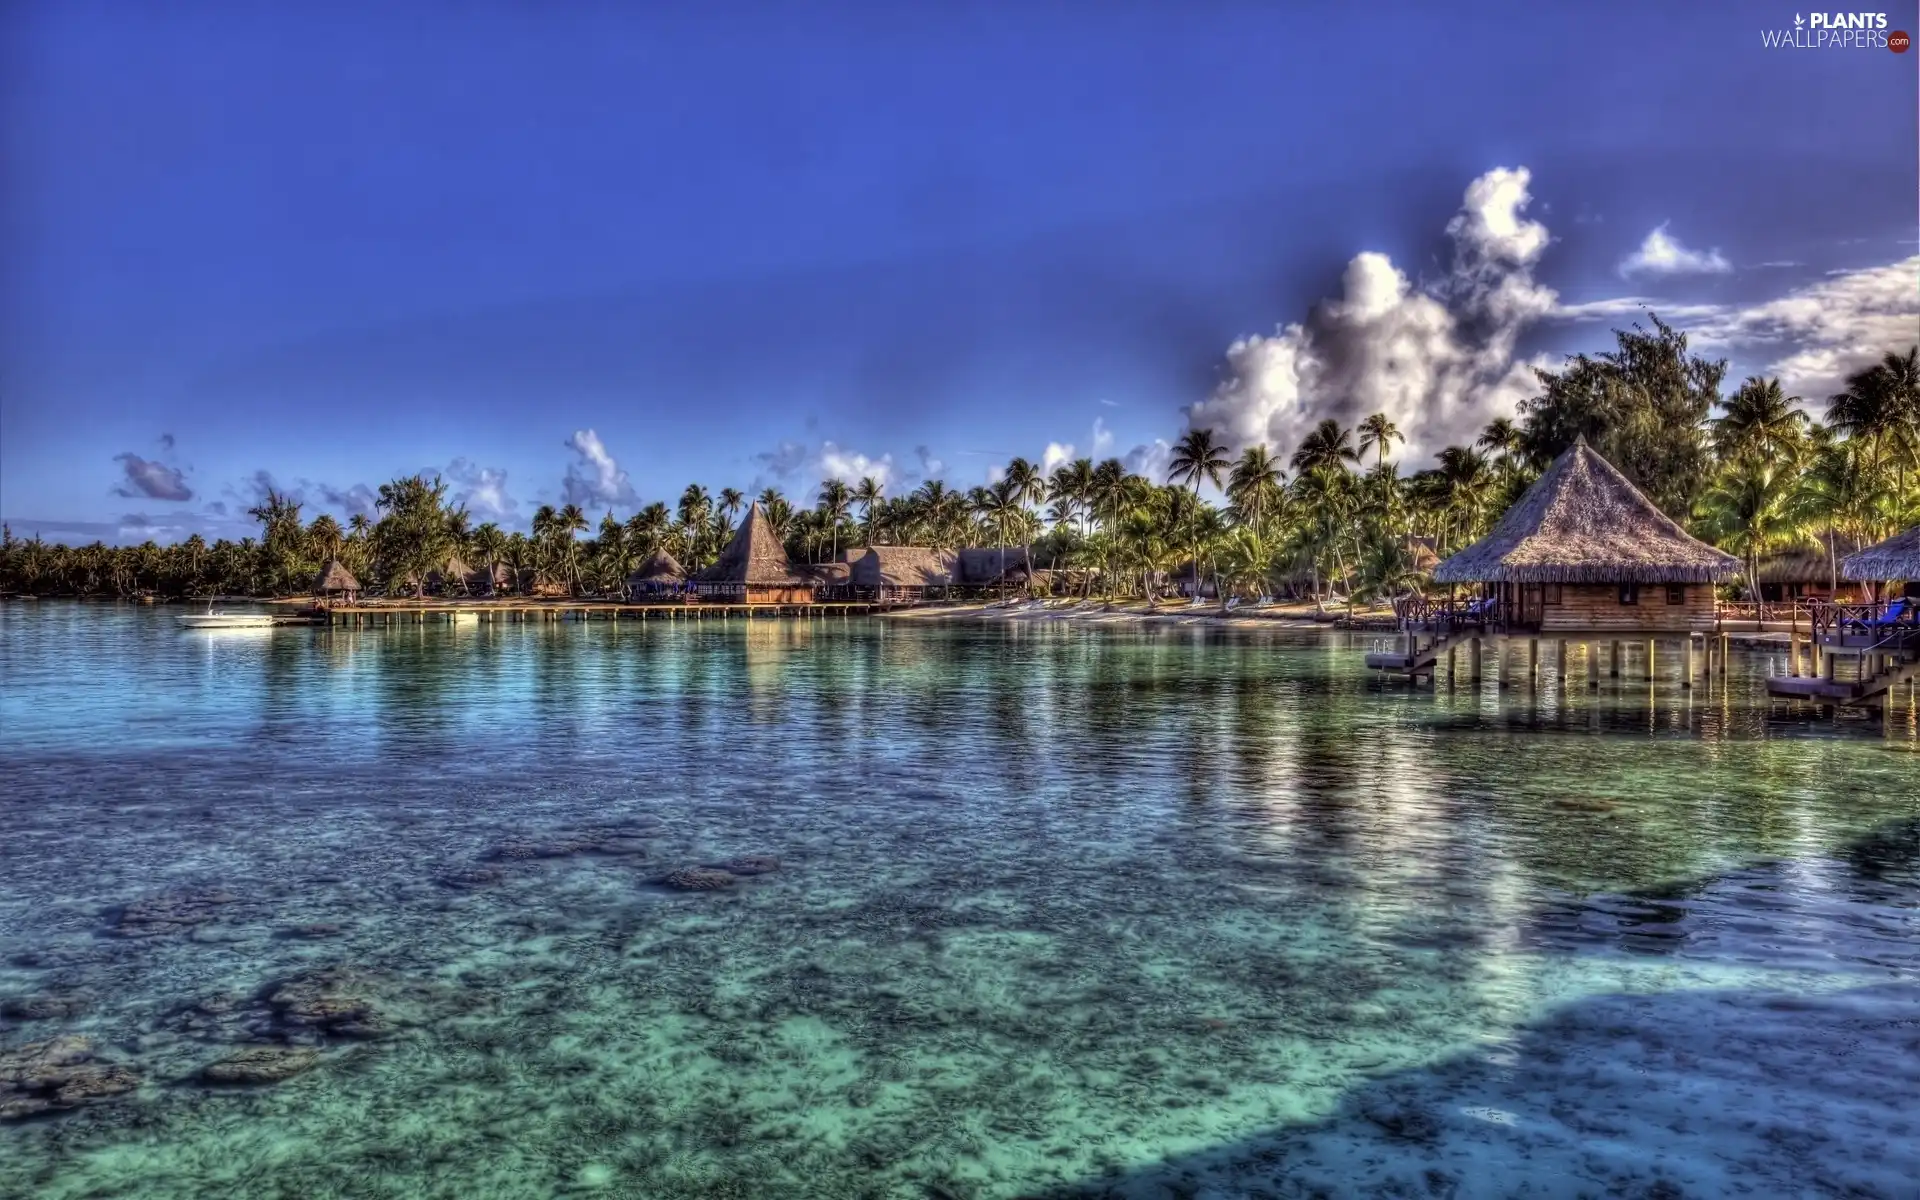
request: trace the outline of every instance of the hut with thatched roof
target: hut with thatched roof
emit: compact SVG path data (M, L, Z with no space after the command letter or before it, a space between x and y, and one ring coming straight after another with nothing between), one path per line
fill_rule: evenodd
M954 584L961 587L984 588L1004 584L1025 586L1031 574L1026 548L1019 546L963 548L956 552Z
M1846 557L1842 565L1843 573L1852 578L1879 582L1905 581L1907 595L1920 595L1920 524Z
M880 599L922 599L930 592L942 592L952 586L957 566L957 556L951 551L909 546L874 546L863 549L850 563L849 581L855 588L871 592Z
M504 563L494 562L490 568L477 568L469 577L469 587L479 595L497 596L514 590L515 582L514 572Z
M350 604L354 602L361 587L355 576L335 557L329 560L317 577L314 588L315 595L325 601L338 601Z
M1441 584L1480 584L1497 602L1498 623L1510 628L1571 632L1683 632L1711 625L1715 617L1714 583L1739 575L1740 560L1693 538L1651 502L1619 470L1580 439L1554 461L1482 539L1438 564L1432 575Z
M626 590L630 599L651 598L679 595L687 589L687 573L670 553L662 549L657 551L626 578Z
M1859 551L1861 547L1856 539L1837 533L1825 533L1806 544L1760 556L1755 574L1760 600L1771 603L1805 599L1843 600L1859 590L1860 581L1842 570L1841 561Z
M714 565L694 576L694 589L704 598L749 603L794 604L813 600L813 581L793 567L783 545L757 502L751 505L734 537Z

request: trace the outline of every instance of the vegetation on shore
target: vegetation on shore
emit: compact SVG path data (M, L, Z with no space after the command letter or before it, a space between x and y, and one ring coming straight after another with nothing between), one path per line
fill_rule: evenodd
M1723 395L1726 363L1689 353L1685 335L1654 318L1650 329L1616 331L1613 351L1572 357L1560 371L1538 371L1540 390L1516 416L1491 422L1472 445L1441 449L1433 466L1407 475L1392 453L1403 434L1381 413L1351 429L1324 419L1283 462L1262 444L1232 450L1209 429L1192 429L1176 444L1167 481L1144 479L1115 459L1070 461L1048 475L1017 457L995 483L962 491L932 479L907 495L888 496L879 480L824 480L810 502L768 488L756 498L796 561L820 561L852 545L1029 546L1037 565L1072 569L1107 594L1143 591L1152 575L1193 563L1227 590L1384 597L1422 585L1422 548L1442 557L1478 538L1549 461L1582 435L1658 504L1702 538L1742 558L1752 576L1762 555L1806 546L1830 554L1835 536L1868 542L1920 521L1920 347L1893 354L1851 376L1817 422L1774 379L1750 378ZM261 525L260 537L209 543L197 535L172 545L63 547L6 532L0 543L0 591L89 596L305 593L323 563L337 557L365 584L395 595L469 586L446 571L458 559L484 580L503 567L517 580L579 595L613 593L642 561L664 549L693 571L713 563L749 501L740 490L689 485L673 505L654 501L622 520L609 511L594 527L579 506L541 507L525 533L473 522L441 478L401 477L379 487L376 515L304 517L300 500L270 489L248 513ZM1227 504L1217 507L1200 494L1203 482L1220 488Z

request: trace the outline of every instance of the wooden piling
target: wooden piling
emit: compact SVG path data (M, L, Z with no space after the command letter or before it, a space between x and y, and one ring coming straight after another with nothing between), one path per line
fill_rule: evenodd
M1622 646L1619 640L1611 641L1609 676L1617 678L1621 673Z
M1482 682L1482 646L1481 639L1477 636L1470 639L1469 653L1470 665L1470 681L1472 685L1477 686Z

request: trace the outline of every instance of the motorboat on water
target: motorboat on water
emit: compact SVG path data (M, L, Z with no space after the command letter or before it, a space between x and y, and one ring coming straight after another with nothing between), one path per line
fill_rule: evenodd
M180 626L191 629L270 628L275 622L275 617L269 613L233 612L215 611L210 600L207 612L176 615L176 621Z

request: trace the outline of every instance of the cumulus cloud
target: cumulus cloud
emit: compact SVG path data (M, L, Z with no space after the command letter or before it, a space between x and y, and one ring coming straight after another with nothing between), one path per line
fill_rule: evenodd
M1136 446L1121 459L1127 471L1144 477L1157 483L1166 483L1172 456L1172 446L1162 438Z
M1055 469L1074 460L1075 448L1073 444L1065 444L1049 441L1043 452L1040 464L1040 469L1043 475L1050 476Z
M147 498L178 502L192 500L194 493L184 479L184 473L178 468L156 461L146 459L132 452L126 452L115 456L114 461L120 463L123 471L123 480L113 488L113 494L129 498ZM171 437L162 437L163 446L171 447Z
M852 484L870 476L883 486L901 481L902 476L890 453L875 457L841 446L830 440L817 444L783 440L773 450L761 452L752 456L761 469L752 485L757 489L772 481L791 484L796 479L808 485L827 479L835 479ZM943 467L923 445L915 449L924 474L935 474Z
M463 458L456 458L447 466L446 477L460 489L454 497L455 502L463 506L479 521L496 523L516 520L519 514L518 503L507 491L507 471L503 468L485 467Z
M1833 273L1772 300L1748 306L1720 308L1698 316L1687 325L1690 335L1699 346L1767 362L1766 373L1778 376L1787 392L1819 400L1843 389L1845 376L1891 350L1904 350L1920 340L1920 255L1879 267Z
M562 482L561 503L593 508L635 504L637 495L626 472L620 468L593 429L575 431L564 444L576 454L576 461L568 465ZM504 472L500 472L500 483L504 485Z
M918 474L920 478L929 479L939 477L945 471L945 464L933 454L927 445L917 445L914 450L919 465Z
M1236 449L1259 442L1284 455L1324 416L1351 425L1372 412L1384 412L1405 433L1408 451L1418 456L1475 434L1490 417L1511 411L1518 377L1513 348L1526 327L1555 310L1557 295L1534 278L1534 270L1550 239L1545 225L1528 218L1530 172L1522 168L1495 168L1471 182L1447 228L1453 256L1443 279L1418 287L1384 253L1357 253L1343 273L1341 294L1317 303L1303 321L1283 326L1271 335L1244 337L1228 347L1225 376L1210 396L1188 409L1188 427L1215 429ZM1129 458L1158 463L1157 445L1136 447Z
M1715 249L1700 251L1689 248L1667 233L1668 223L1663 223L1649 233L1639 247L1618 265L1621 276L1630 276L1638 274L1661 275L1724 273L1731 270L1731 264Z
M870 476L883 486L894 479L894 465L890 454L883 454L878 459L841 447L830 441L823 442L818 459L820 479L836 479L849 483L855 483Z

